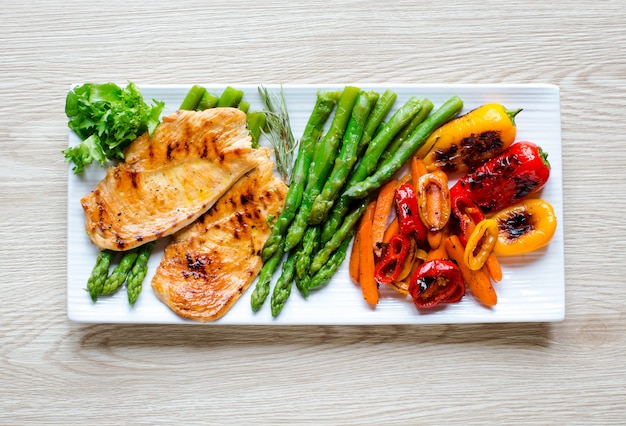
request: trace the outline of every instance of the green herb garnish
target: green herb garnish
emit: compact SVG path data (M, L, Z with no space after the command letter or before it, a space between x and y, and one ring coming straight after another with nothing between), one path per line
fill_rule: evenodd
M266 124L267 130L262 131L274 149L276 160L276 167L285 182L289 184L291 180L293 158L293 154L297 146L297 143L292 133L287 106L286 100L281 86L279 94L274 92L270 93L265 87L261 86L257 90L267 109L266 113Z
M164 103L153 99L153 105L147 105L135 84L130 81L124 89L113 83L97 84L88 83L77 87L68 93L66 100L65 111L69 120L68 125L80 138L82 142L63 151L66 161L73 163L73 170L75 174L80 174L86 166L96 161L104 168L107 160L124 160L123 150L136 138L147 131L152 135L159 122Z

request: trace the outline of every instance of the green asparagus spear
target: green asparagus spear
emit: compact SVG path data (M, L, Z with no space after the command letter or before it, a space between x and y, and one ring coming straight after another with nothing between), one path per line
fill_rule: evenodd
M347 237L353 235L353 231L355 230L360 218L370 201L371 196L360 201L359 205L346 216L341 226L329 241L324 244L320 251L318 251L311 262L308 273L313 275L319 271L326 263L334 251L338 249Z
M357 157L361 158L372 140L385 126L384 120L397 99L397 93L387 89L378 100L372 112L368 118L362 138L359 147ZM335 202L332 209L323 226L321 239L322 243L328 242L334 234L352 205L352 199L341 195Z
M390 90L385 90L376 103L367 121L358 149L358 156L359 158L377 133L381 124L393 106L397 98L397 94Z
M331 169L341 141L345 132L356 98L360 90L356 87L346 86L339 101L329 130L317 146L308 173L307 183L301 204L287 232L285 251L293 249L301 240L307 227L308 220L312 205L315 199L319 194Z
M430 113L435 105L429 100L425 98L422 102L422 107L418 113L414 117L396 136L391 143L383 153L379 161L384 162L394 154L406 139L408 139L418 125L422 123Z
M249 113L248 111L246 119L248 130L252 139L251 143L253 148L259 148L259 140L261 133L262 129L266 122L266 117L265 113L258 111L254 111Z
M109 267L114 256L115 252L108 250L101 250L98 254L96 262L87 283L87 291L89 292L91 299L95 302L102 293L103 287L108 275Z
M181 110L188 110L192 111L196 109L199 103L203 96L207 92L205 88L197 85L193 85L189 90L186 95L179 108Z
M243 98L244 92L238 89L236 89L228 85L223 91L218 100L217 107L237 107Z
M308 177L306 190L312 189L316 189L320 190L332 168L333 161L328 161L334 158L341 144L345 132L351 116L352 110L360 90L358 87L346 86L338 102L336 111L328 131L320 143L316 146L314 156L311 163Z
M300 278L296 276L295 279L296 286L300 293L304 298L307 298L309 294L309 285L311 278L308 274L301 278Z
M264 262L263 266L259 274L259 278L251 295L251 306L253 311L256 312L261 309L270 291L270 284L272 276L279 264L283 256L282 245L279 243L279 249L268 260Z
M312 160L315 146L323 131L324 126L338 99L338 94L319 91L316 103L300 140L300 145L293 170L292 179L281 214L273 226L271 233L264 245L262 257L265 262L273 256L276 252L284 235L293 219L301 202L306 183L308 169Z
M296 257L296 251L291 251L283 264L281 276L278 279L273 291L270 303L271 307L272 316L277 317L282 310L290 294L294 276Z
M243 101L243 99L238 105L238 109L247 114L248 111L250 107L250 105L247 101Z
M331 256L326 263L316 274L312 276L308 283L308 287L309 291L318 289L329 281L346 258L347 251L355 231L354 228L350 233L347 238L345 238L341 245Z
M298 254L296 264L296 278L301 281L307 276L313 253L316 251L319 243L320 228L317 226L312 226L307 229L303 237L301 247L298 251Z
M323 244L329 241L338 229L353 203L353 199L342 194L335 202L332 209L322 227L322 231L321 240Z
M345 183L349 174L358 158L358 147L364 131L367 120L379 96L376 92L370 91L361 91L358 95L353 108L350 120L348 124L338 156L334 163L333 168L320 193L313 202L308 222L311 224L319 224L325 219L328 214Z
M376 172L361 182L357 182L349 186L343 194L350 197L361 198L366 196L380 187L396 172L397 172L410 157L426 140L431 133L439 127L457 115L461 110L463 106L463 101L457 96L453 96L448 100L432 114L427 117L415 130L407 140L400 146L395 154L377 168Z
M412 97L400 107L384 125L369 144L362 157L360 162L350 175L344 189L349 186L366 178L376 168L379 158L396 135L418 114L422 107L422 103L417 97ZM344 191L334 204L324 224L322 232L322 242L327 242L333 236L337 229L341 224L351 205L351 197L346 196Z
M107 278L102 289L101 295L110 295L117 291L125 282L134 264L137 257L137 253L136 250L131 250L124 253L119 263Z
M350 177L348 185L360 181L371 174L375 170L381 155L394 138L418 113L422 107L422 102L416 97L412 97L394 113L390 119L368 146L360 162L354 172Z
M142 285L145 277L148 271L148 261L152 252L155 242L150 242L145 244L137 249L137 257L131 270L127 278L127 298L130 305L134 305L138 298L142 290Z
M196 108L197 111L200 111L216 107L219 100L219 97L207 91L205 91Z

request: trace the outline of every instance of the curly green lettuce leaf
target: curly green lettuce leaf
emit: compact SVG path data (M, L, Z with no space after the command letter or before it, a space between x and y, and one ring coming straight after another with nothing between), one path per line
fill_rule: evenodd
M66 161L73 163L73 170L75 174L79 174L83 172L84 168L96 160L100 165L104 167L107 160L106 155L101 146L100 138L95 134L90 136L78 145L69 148L63 151Z
M77 87L68 93L66 100L65 111L69 120L68 125L82 141L79 145L67 149L63 151L66 161L74 164L73 170L75 174L80 174L86 166L95 161L105 168L107 160L124 160L124 149L134 140L147 131L151 136L160 122L160 115L164 107L164 103L153 99L153 105L146 104L137 86L130 81L124 89L113 83L97 84L87 83Z

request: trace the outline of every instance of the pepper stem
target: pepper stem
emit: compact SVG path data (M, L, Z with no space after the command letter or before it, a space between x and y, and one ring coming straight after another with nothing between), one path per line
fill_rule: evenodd
M548 153L544 151L541 147L537 147L538 153L542 160L545 165L549 168L551 168L551 166L548 160Z
M506 113L509 117L513 125L515 125L515 118L517 114L523 110L523 108L519 108L515 110L509 110L505 108L505 111Z

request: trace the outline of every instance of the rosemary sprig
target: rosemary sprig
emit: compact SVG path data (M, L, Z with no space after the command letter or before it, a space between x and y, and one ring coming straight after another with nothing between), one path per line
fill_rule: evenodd
M287 105L282 86L281 84L279 93L273 92L270 93L263 85L258 87L259 94L267 109L265 112L267 130L263 130L263 133L274 149L276 160L276 167L285 182L290 184L292 175L293 155L297 147L297 142L294 137L291 128Z

